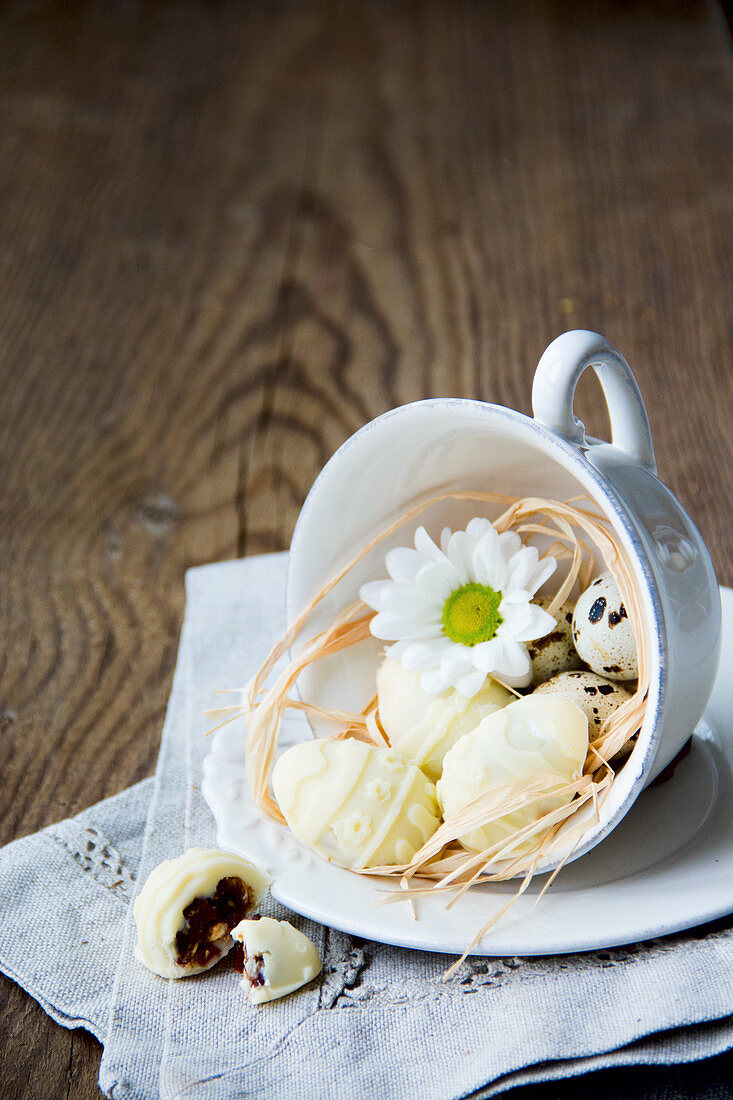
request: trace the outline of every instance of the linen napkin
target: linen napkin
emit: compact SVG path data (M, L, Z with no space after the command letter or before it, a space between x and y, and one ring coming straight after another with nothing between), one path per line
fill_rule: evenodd
M244 684L284 627L285 554L197 568L187 573L187 609L156 776L68 821L0 850L0 968L26 988L61 1025L89 1028L104 1044L99 1084L109 1097L222 1099L231 1097L410 1096L419 1088L424 1100L444 1100L476 1092L488 1098L518 1084L557 1079L608 1066L682 1063L733 1047L733 989L726 979L733 962L733 922L618 949L565 957L468 959L449 983L440 979L451 958L365 942L296 917L271 900L263 912L286 917L313 938L325 962L322 978L287 999L257 1008L246 1004L237 977L227 962L202 976L169 983L147 972L132 956L135 937L130 901L155 865L195 844L215 844L215 825L200 792L203 759L208 750L202 711L213 704L215 688Z

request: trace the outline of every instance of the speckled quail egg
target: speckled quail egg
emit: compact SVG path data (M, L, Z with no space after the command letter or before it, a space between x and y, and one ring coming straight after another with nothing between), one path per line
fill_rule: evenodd
M593 581L581 595L576 604L573 620L573 637L576 650L585 663L596 673L614 681L624 681L638 678L638 662L636 642L618 587L611 573L604 573Z
M623 686L593 672L585 671L572 671L561 673L536 688L533 695L554 694L567 699L576 704L586 714L589 724L589 735L591 740L598 736L602 723L623 703L632 697L632 693Z
M528 643L527 647L532 663L532 683L535 687L561 672L582 668L582 662L574 646L572 634L572 628L574 605L571 601L562 604L555 614L557 626L546 635ZM532 601L547 611L552 601L551 597L539 596Z

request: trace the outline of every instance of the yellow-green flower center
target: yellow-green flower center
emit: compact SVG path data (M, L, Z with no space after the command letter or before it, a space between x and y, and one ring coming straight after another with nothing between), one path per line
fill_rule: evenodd
M472 646L493 638L503 619L499 612L502 594L489 586L478 583L469 583L451 593L444 605L442 613L443 633L454 642Z

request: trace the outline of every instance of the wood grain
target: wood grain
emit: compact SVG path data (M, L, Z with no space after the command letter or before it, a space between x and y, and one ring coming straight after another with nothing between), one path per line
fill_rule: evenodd
M0 519L0 725L5 762L0 782L0 842L23 835L122 789L153 770L183 609L182 573L193 564L286 547L306 490L329 455L355 429L390 406L432 395L477 396L528 411L532 372L546 343L566 327L596 327L622 348L634 367L650 411L661 475L692 512L711 548L722 581L733 583L731 540L730 163L731 134L730 61L725 20L715 3L419 3L8 4L0 15L0 309L3 318ZM58 1029L15 985L0 985L5 1057L0 1072L2 1096L95 1097L98 1047L87 1035ZM591 430L603 434L605 421L592 383L583 382L579 402Z

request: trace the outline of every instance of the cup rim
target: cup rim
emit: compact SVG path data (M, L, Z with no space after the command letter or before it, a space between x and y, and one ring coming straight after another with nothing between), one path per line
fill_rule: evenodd
M499 420L523 431L529 431L542 450L572 474L602 506L630 556L639 577L650 646L651 670L647 711L637 745L625 763L621 774L624 778L624 790L607 818L592 829L568 856L547 860L538 866L535 873L540 874L553 870L563 861L573 862L599 844L619 823L647 783L660 742L659 731L666 698L667 661L667 633L655 578L647 560L642 542L620 496L586 457L586 448L570 443L531 417L504 406L468 398L430 398L395 407L366 423L340 445L317 476L302 506L291 540L286 587L287 621L291 622L296 610L293 606L293 562L298 560L299 544L315 502L327 491L332 479L338 475L338 458L389 422L417 412L451 408L475 415L477 423Z

